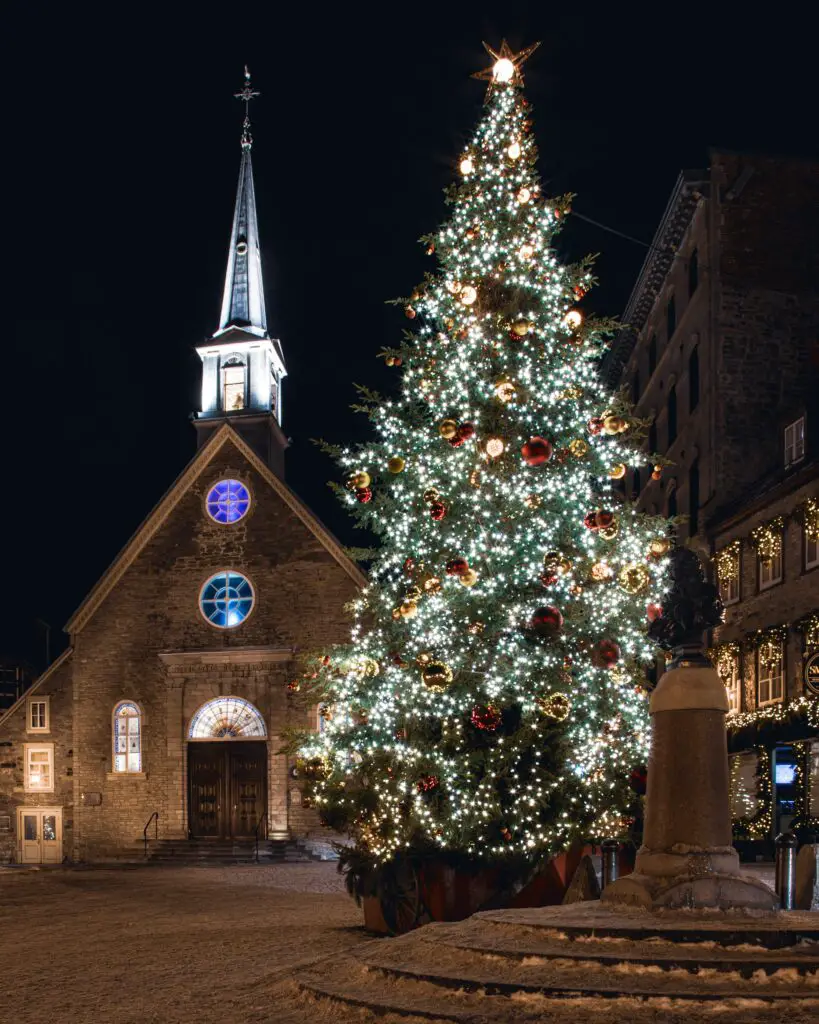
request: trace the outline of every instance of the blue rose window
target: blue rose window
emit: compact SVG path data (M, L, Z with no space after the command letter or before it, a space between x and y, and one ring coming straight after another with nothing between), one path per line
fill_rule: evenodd
M227 479L219 482L212 487L208 493L206 503L208 513L212 519L219 523L228 524L236 522L245 516L250 504L250 495L247 488L240 481L232 479Z
M247 618L253 608L254 600L253 588L248 579L239 573L227 570L211 577L203 586L200 597L200 606L203 616L213 625L220 628L231 628L237 626Z

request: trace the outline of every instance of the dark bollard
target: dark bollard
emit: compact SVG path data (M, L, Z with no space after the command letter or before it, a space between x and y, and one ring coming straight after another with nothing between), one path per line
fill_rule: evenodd
M615 839L608 839L602 842L602 884L601 888L604 889L610 884L618 879L619 871L618 857L619 851L619 842Z
M794 910L796 874L796 861L798 842L797 837L791 832L784 832L776 837L775 842L776 853L775 872L775 889L782 909L789 910Z

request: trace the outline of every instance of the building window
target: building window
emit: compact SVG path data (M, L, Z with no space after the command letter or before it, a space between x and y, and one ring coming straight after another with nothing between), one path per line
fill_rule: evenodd
M50 731L49 698L34 698L27 701L27 731L33 733L44 733Z
M819 566L819 535L815 536L811 536L806 529L805 534L805 569L812 569Z
M677 406L676 389L674 385L669 389L667 409L667 433L668 439L667 444L669 449L676 439L677 435Z
M54 792L54 747L53 743L45 744L28 744L24 745L25 767L25 790L31 792Z
M123 773L138 773L142 771L141 752L141 712L135 703L126 701L118 704L114 710L113 721L113 771Z
M688 289L689 297L695 292L698 286L699 275L698 260L698 251L695 247L690 254L688 265Z
M655 372L657 364L657 339L656 334L652 334L648 346L648 367L649 377Z
M782 556L780 552L769 557L764 557L760 555L758 558L759 570L759 589L763 590L768 588L781 582L782 578Z
M801 461L805 455L805 418L801 417L784 429L784 463L786 467Z
M229 412L242 410L245 406L245 366L242 360L237 357L232 357L226 361L222 368L222 385L223 411Z
M223 696L211 700L198 709L192 718L189 729L189 740L253 738L266 738L267 734L263 717L256 707L248 701L234 696Z
M217 483L209 490L206 501L206 506L209 516L216 522L226 524L237 522L247 513L250 503L250 495L247 489L239 480L227 479Z
M207 621L218 628L232 628L242 623L251 612L254 604L254 592L250 581L240 573L226 570L214 575L205 582L200 593L200 610Z
M714 561L720 596L724 605L728 605L738 602L740 598L741 543L738 539L715 554Z
M677 321L676 316L676 308L674 295L672 295L668 300L666 307L666 316L667 338L669 340L671 339L676 329L676 325Z
M729 714L741 711L741 689L740 656L738 646L734 644L726 644L716 650L715 665L719 676L725 686L729 709Z
M689 536L694 536L698 531L698 514L700 497L699 492L699 470L698 463L696 460L689 469L688 480L689 512Z
M781 641L774 640L763 643L757 652L758 706L779 702L784 699L784 656L783 645Z
M689 389L689 411L694 411L698 405L699 399L699 364L698 347L695 347L689 357L688 369Z

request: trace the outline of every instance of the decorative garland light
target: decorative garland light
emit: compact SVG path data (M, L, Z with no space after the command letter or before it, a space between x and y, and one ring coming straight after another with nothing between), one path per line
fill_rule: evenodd
M740 570L741 541L737 539L716 553L713 558L718 584L725 585L738 579Z
M762 561L767 563L779 558L782 551L782 543L785 520L783 516L778 516L773 519L755 528L750 534L750 539Z
M815 498L809 498L800 509L806 535L811 541L819 541L819 499Z

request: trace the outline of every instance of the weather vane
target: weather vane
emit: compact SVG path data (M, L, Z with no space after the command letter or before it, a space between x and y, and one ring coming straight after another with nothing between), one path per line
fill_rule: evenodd
M243 123L242 142L242 147L249 149L252 145L252 137L250 129L249 108L249 104L252 99L258 97L260 93L252 89L251 82L251 76L247 65L244 66L244 86L242 90L234 94L234 97L244 101L245 107L245 115Z

